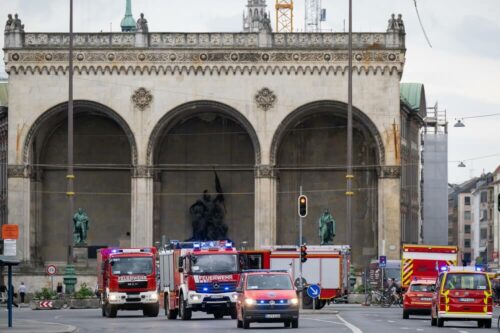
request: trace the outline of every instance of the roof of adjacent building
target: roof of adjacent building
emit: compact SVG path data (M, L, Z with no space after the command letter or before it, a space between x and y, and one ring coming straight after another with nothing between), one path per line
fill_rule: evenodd
M400 83L400 97L403 102L413 111L418 112L424 112L424 110L420 110L423 102L425 106L425 94L424 85L420 83Z
M7 107L8 105L8 85L6 81L0 81L0 107Z

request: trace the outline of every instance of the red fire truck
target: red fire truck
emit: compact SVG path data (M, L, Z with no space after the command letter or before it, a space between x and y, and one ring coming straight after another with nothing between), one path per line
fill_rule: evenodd
M439 272L446 269L450 266L456 266L458 258L458 248L454 246L417 245L403 245L402 257L401 282L401 286L403 290L407 290L412 280L416 278L423 279L437 279Z
M348 290L350 262L349 256L350 250L349 246L334 246L332 245L320 246L307 245L307 261L302 264L302 276L303 288L309 285L316 284L321 287L321 292L320 296L316 302L316 310L335 299L346 295ZM300 247L294 246L271 246L266 248L267 251L241 251L240 254L243 269L262 269L285 270L290 272L298 288L300 285ZM313 300L303 292L303 308L313 308Z
M230 242L213 241L211 242L172 242L166 250L160 251L160 300L168 319L175 319L179 316L182 320L190 320L194 310L212 314L217 320L226 315L236 318L236 302L237 298L236 287L240 277L239 270L239 260L238 253Z
M140 248L132 249L110 248L106 248L98 250L97 263L98 291L100 295L102 308L102 315L108 317L116 317L118 310L143 310L143 315L151 317L156 317L159 312L159 299L157 291L156 274L156 248Z

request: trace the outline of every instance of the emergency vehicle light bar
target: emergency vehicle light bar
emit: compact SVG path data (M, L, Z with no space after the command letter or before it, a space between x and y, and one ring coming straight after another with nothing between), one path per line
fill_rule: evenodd
M152 251L148 248L144 248L142 249L113 249L112 248L111 253L115 254L116 253L149 253Z

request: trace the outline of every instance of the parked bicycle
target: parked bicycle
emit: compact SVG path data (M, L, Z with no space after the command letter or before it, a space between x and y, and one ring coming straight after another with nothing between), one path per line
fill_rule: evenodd
M377 290L370 290L365 299L365 305L380 305L384 304L388 302L389 295L387 291Z

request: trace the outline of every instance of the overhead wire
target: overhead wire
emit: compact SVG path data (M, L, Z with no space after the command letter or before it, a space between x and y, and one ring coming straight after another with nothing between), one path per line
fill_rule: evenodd
M413 0L416 12L420 26L427 42L431 49L432 47L432 45L429 39L422 22L420 14L418 8L417 4L417 0Z

